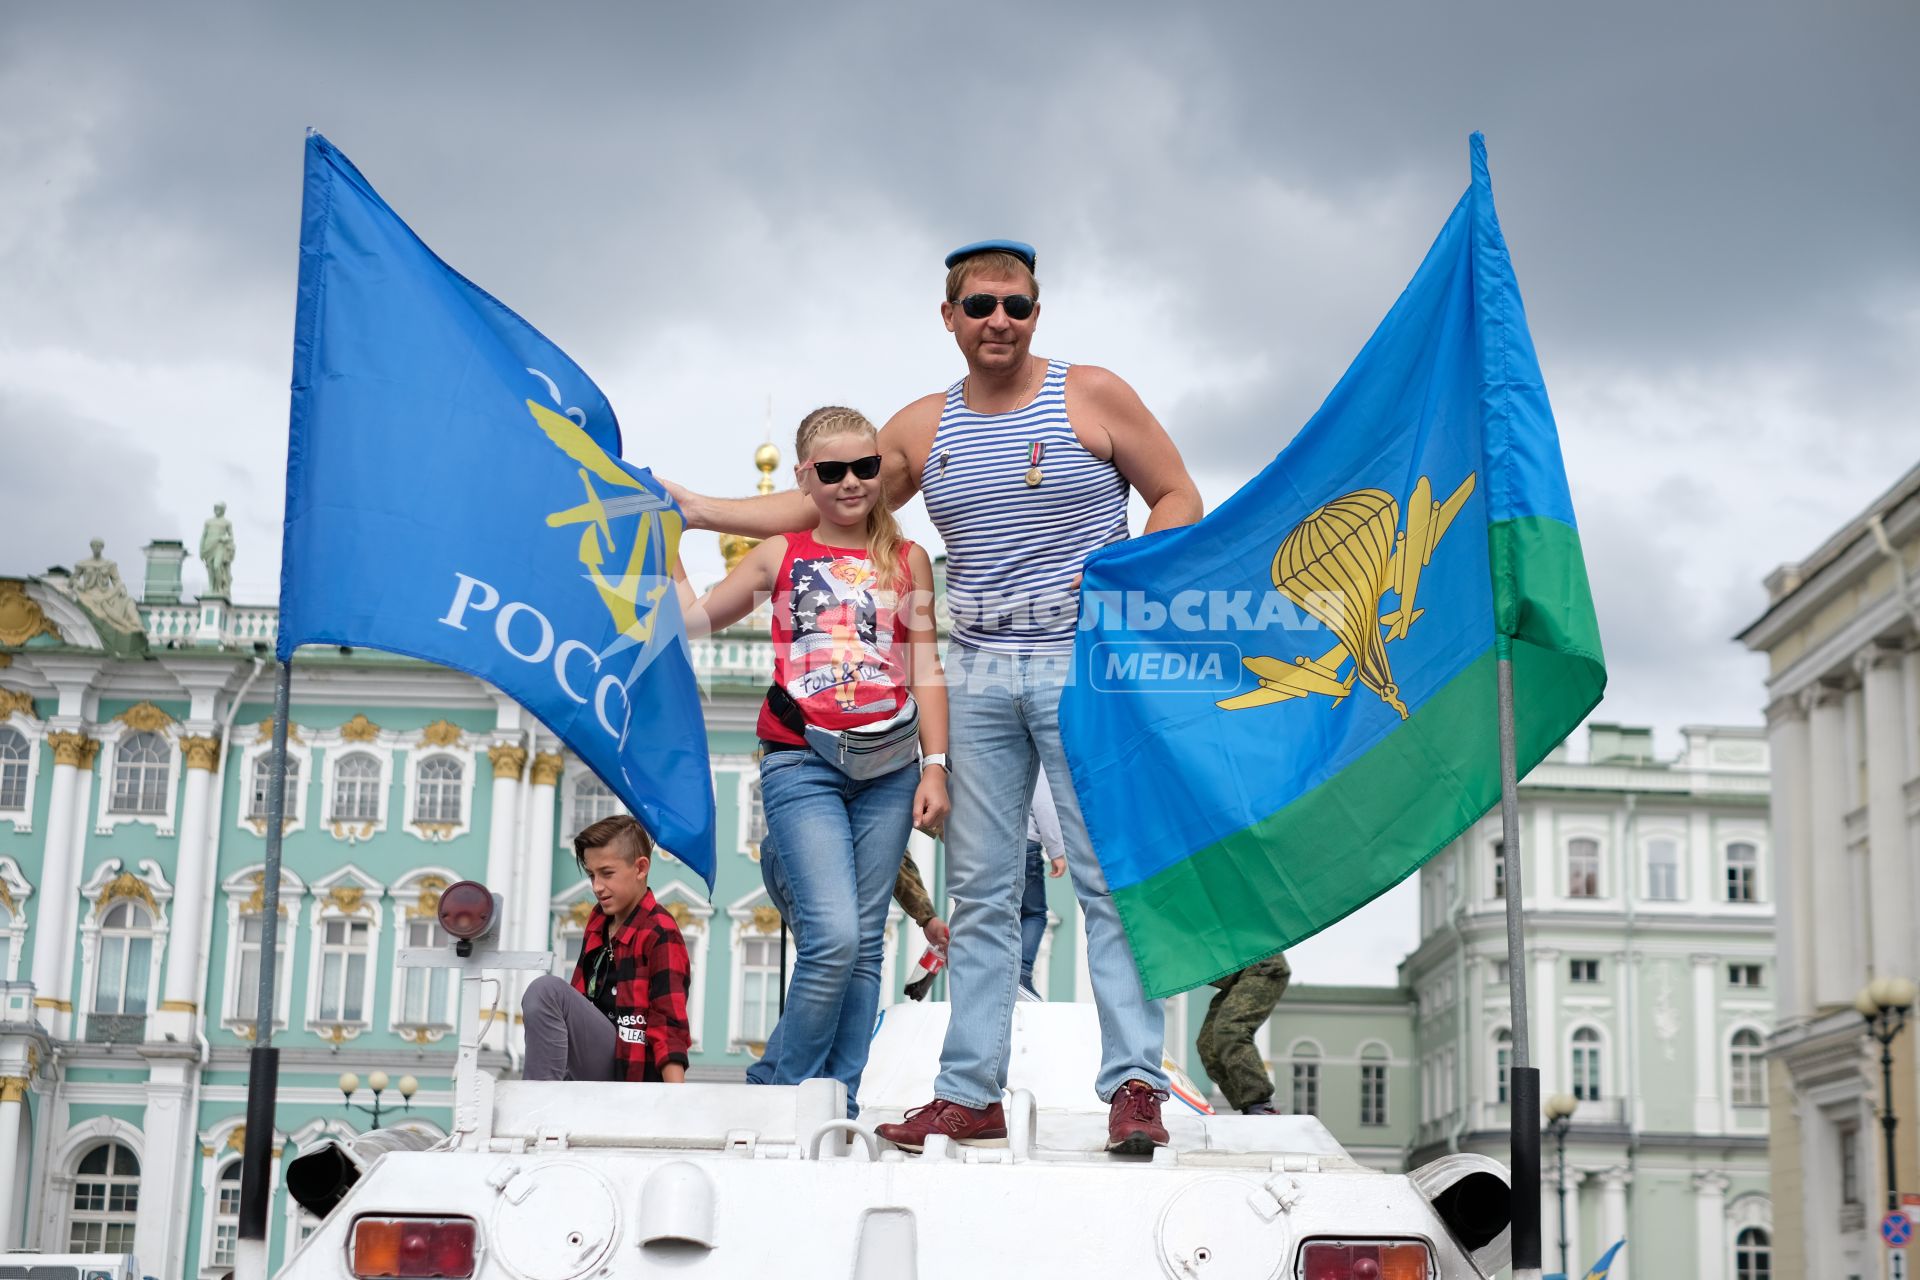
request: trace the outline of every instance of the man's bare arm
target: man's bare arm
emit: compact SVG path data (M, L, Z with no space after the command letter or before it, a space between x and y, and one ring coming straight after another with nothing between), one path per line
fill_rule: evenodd
M1074 366L1071 390L1078 393L1092 422L1105 432L1112 446L1112 461L1150 509L1145 532L1194 524L1204 513L1204 504L1175 444L1132 387L1112 372L1096 366Z

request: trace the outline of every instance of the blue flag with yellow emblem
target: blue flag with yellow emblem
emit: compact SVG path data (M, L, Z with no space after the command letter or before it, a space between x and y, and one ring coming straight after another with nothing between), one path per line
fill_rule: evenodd
M412 232L341 152L316 132L307 138L277 654L284 662L304 643L364 646L424 659L483 678L516 700L552 730L607 784L663 847L714 882L714 802L701 706L670 575L684 519L651 472L622 462L619 427L607 399L575 362L520 317L446 265Z

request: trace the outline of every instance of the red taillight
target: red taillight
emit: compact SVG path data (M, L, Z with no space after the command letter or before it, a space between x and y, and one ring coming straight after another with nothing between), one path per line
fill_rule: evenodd
M360 1280L465 1280L473 1275L475 1266L476 1224L468 1218L386 1217L363 1217L354 1222L349 1269Z
M1303 1280L1428 1280L1431 1274L1430 1256L1424 1243L1408 1241L1379 1241L1375 1242L1310 1242L1303 1249Z
M438 910L439 923L454 938L467 941L482 937L493 924L494 896L485 886L475 881L463 880L448 887L442 893Z

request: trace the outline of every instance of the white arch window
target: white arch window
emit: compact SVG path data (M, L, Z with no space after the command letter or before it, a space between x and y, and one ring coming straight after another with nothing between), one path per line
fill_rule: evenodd
M1762 1054L1762 1040L1759 1032L1750 1028L1743 1028L1735 1032L1731 1039L1729 1059L1729 1091L1732 1104L1736 1107L1761 1107L1766 1105L1765 1069Z
M171 751L165 738L158 732L144 731L125 734L115 747L115 762L111 811L117 813L142 814L164 814L166 810Z
M1598 1101L1602 1095L1602 1048L1600 1033L1592 1027L1581 1027L1573 1033L1571 1041L1571 1091L1576 1100L1589 1102Z
M0 725L0 810L25 810L28 802L27 787L30 747L25 735L11 726Z
M132 1253L139 1196L140 1163L132 1150L121 1143L108 1141L90 1148L77 1164L69 1208L68 1253Z
M1387 1050L1377 1045L1373 1045L1364 1050L1361 1056L1360 1073L1361 1094L1360 1123L1366 1126L1385 1126L1388 1122L1388 1074L1389 1066Z
M211 1246L209 1250L209 1265L216 1267L232 1267L235 1260L241 1192L241 1162L236 1159L228 1162L222 1167L216 1181L216 1194L212 1224Z
M1735 1245L1735 1280L1773 1280L1770 1235L1763 1227L1748 1227L1739 1232Z
M1507 1105L1510 1100L1510 1081L1513 1039L1511 1030L1503 1027L1494 1035L1495 1100L1498 1105Z
M256 757L253 764L247 818L264 820L270 815L268 810L271 782L271 754L263 754ZM290 751L287 756L283 788L283 819L291 819L296 812L300 772L300 757Z
M341 757L335 765L333 790L329 819L336 822L375 822L379 820L382 766L378 758L368 753L356 752Z
M1291 1054L1291 1112L1297 1115L1317 1115L1320 1099L1320 1050L1310 1042L1295 1046Z
M413 821L417 823L441 823L460 824L462 817L462 799L464 768L460 761L450 756L436 755L421 761L418 767Z
M1503 840L1494 840L1491 847L1492 881L1492 898L1501 899L1506 898L1507 875L1506 859Z
M155 937L152 918L141 905L124 900L111 906L102 919L99 935L99 960L95 972L94 992L89 1015L89 1038L130 1038L115 1032L129 1030L115 1019L143 1019L148 1011Z
M1679 881L1679 848L1677 840L1667 837L1657 837L1648 841L1647 848L1648 869L1647 898L1656 901L1676 901L1680 898Z
M624 811L617 797L598 777L590 772L582 772L574 782L569 838L596 822Z
M1726 901L1733 903L1750 903L1758 900L1758 852L1755 844L1742 841L1729 844L1726 848Z
M1598 840L1583 837L1570 840L1567 846L1568 896L1574 898L1596 898L1600 896L1600 849Z

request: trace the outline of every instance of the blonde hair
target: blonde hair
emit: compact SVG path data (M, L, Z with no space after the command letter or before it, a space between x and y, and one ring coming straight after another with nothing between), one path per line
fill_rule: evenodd
M900 551L906 542L889 504L883 475L876 502L868 514L866 524L867 550L879 587L890 592L898 589ZM796 433L795 449L798 460L803 463L809 460L814 447L820 441L847 434L861 434L877 442L877 431L872 422L856 410L842 406L824 406L809 413L802 420Z
M1038 302L1041 289L1036 276L1025 260L1011 253L1002 251L987 251L967 257L954 265L946 276L946 302L958 302L969 280L981 275L1023 275L1029 280L1031 296Z

